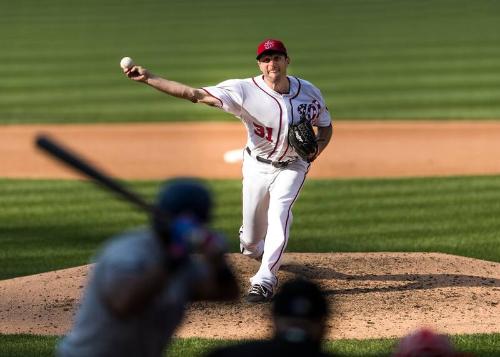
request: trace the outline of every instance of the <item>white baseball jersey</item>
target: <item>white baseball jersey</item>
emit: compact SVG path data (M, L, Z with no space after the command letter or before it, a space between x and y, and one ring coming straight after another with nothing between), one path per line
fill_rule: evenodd
M305 114L307 119L315 126L324 127L331 125L331 118L320 91L308 81L294 77L288 76L290 87L289 94L281 94L268 87L262 75L251 78L227 80L215 86L201 88L220 101L219 107L225 111L233 114L244 122L247 128L248 137L247 146L254 154L273 161L288 161L298 158L296 152L287 142L289 124L299 122L301 114Z
M278 283L277 274L288 240L293 217L291 210L304 183L310 164L299 158L295 151L288 143L288 134L289 124L299 122L302 114L315 126L326 127L331 125L330 115L319 90L307 81L294 77L288 77L290 89L288 94L281 94L271 89L264 81L263 75L251 78L229 80L212 87L202 88L209 94L219 100L219 107L241 119L247 128L247 148L244 152L242 169L243 179L243 211L242 228L240 232L240 246L242 254L262 261L258 272L250 279L251 285L260 284L273 291Z

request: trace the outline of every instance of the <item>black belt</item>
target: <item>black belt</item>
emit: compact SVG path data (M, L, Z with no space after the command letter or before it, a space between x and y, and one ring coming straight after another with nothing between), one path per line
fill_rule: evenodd
M288 166L288 164L292 161L274 161L258 156L253 156L255 157L257 161L268 164L272 165L274 167L279 168L283 168ZM251 151L247 146L246 149L246 150L249 155L252 156Z

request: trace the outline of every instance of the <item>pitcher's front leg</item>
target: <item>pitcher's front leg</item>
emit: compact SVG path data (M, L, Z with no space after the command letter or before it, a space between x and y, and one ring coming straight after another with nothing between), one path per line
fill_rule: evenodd
M293 219L292 208L304 183L307 170L302 170L285 170L281 172L273 183L270 189L270 200L268 212L268 227L265 240L264 251L260 268L256 275L250 279L253 284L258 283L262 283L274 290L278 282L277 275L288 241L291 227Z
M264 251L264 240L266 236L268 224L268 220L267 213L269 205L269 199L268 184L264 175L256 176L250 174L244 176L243 185L243 194L242 225L239 232L240 246L241 253L253 259L260 259Z

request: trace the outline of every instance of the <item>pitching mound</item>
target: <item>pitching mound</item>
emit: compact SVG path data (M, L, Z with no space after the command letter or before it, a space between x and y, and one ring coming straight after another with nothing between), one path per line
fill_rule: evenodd
M424 325L432 326L442 332L453 334L487 333L500 332L500 264L491 262L443 254L427 253L373 253L321 254L287 253L279 275L281 283L295 276L304 276L314 280L321 285L334 309L329 322L329 339L346 338L357 338L400 337L416 327ZM21 333L55 335L65 334L69 329L89 272L89 265L36 275L0 281L0 334ZM269 336L271 332L269 304L247 304L242 297L237 303L195 303L191 305L183 324L176 335L180 337L201 337L230 339L257 338ZM239 276L243 294L248 287L248 279L257 269L258 263L241 255L231 254L229 258Z

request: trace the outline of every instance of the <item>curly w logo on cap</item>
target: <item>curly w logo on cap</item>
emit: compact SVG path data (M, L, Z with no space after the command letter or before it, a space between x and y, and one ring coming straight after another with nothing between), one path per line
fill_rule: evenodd
M283 42L279 40L273 39L266 39L259 44L257 48L257 59L259 59L262 55L266 53L273 52L281 53L287 56L287 51L285 46Z

